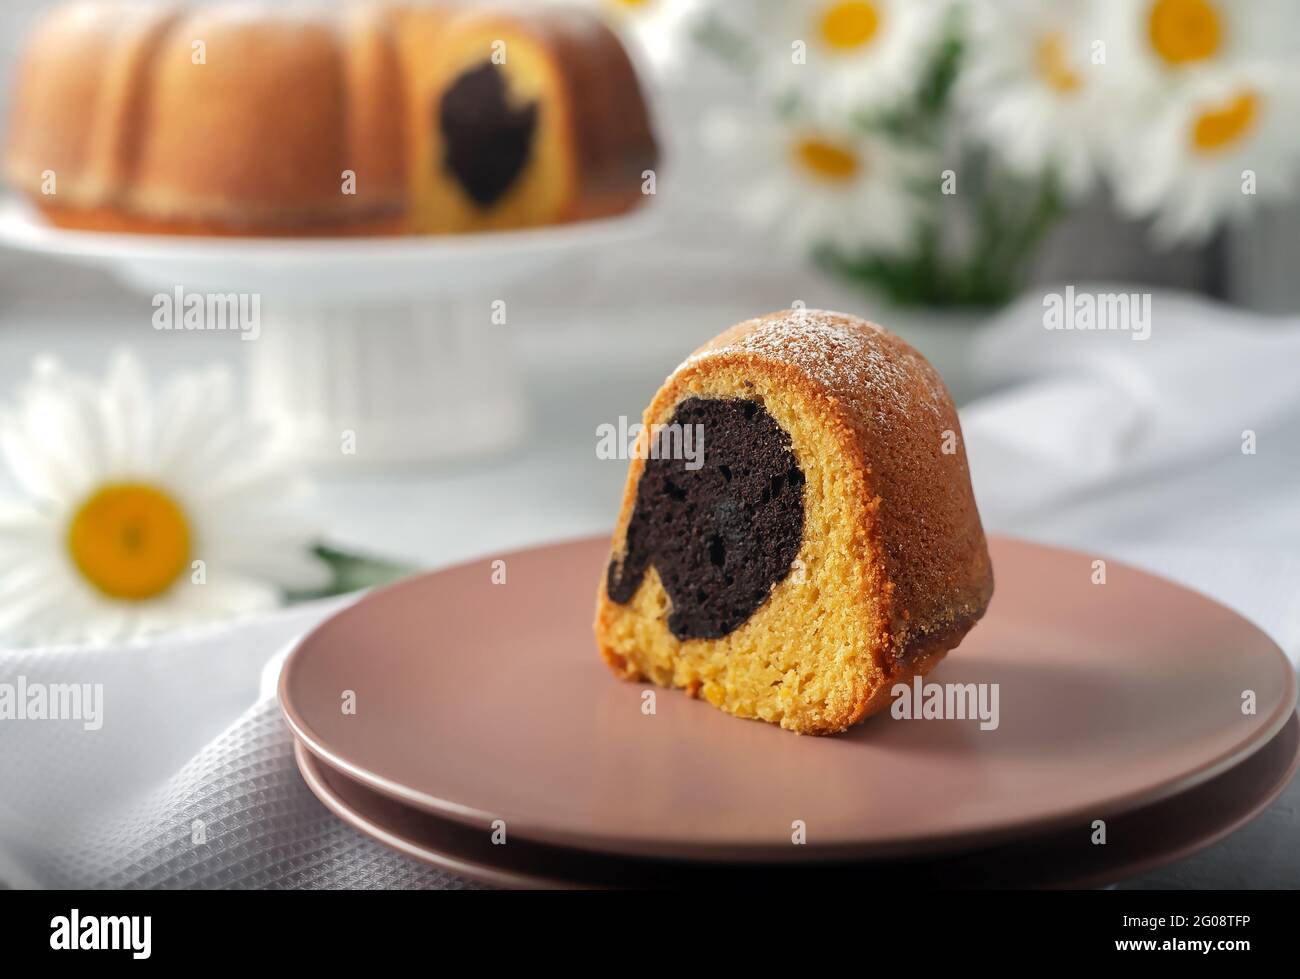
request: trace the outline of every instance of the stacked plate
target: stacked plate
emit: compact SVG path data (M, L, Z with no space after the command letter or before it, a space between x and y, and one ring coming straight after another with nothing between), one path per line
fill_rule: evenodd
M1193 852L1241 826L1282 792L1300 760L1295 671L1278 646L1243 618L1203 596L1109 561L1104 584L1094 584L1093 557L1008 539L991 542L998 590L986 618L931 676L919 702L941 696L947 716L907 719L886 712L835 738L798 737L768 725L734 719L682 694L614 680L595 654L590 630L595 586L607 556L603 537L538 548L415 578L372 594L304 636L285 663L279 691L304 777L323 803L355 828L408 855L470 878L505 886L673 886L849 876L914 886L1082 886L1113 882Z

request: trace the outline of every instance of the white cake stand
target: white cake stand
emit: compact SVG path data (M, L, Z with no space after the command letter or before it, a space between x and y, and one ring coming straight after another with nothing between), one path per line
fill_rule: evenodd
M0 201L0 244L74 263L102 267L134 289L152 295L240 295L258 298L258 328L245 331L250 361L250 413L269 424L282 451L314 465L380 466L455 459L496 451L513 443L523 431L526 414L523 391L509 354L510 289L550 268L645 233L655 218L647 207L622 217L542 229L436 237L271 239L170 236L73 231L53 227L25 202Z

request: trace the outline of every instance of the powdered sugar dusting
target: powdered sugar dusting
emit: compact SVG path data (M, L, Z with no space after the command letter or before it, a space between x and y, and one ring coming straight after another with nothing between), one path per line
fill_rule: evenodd
M884 420L886 415L911 414L919 410L939 416L949 400L936 371L913 349L880 326L850 315L826 310L794 309L743 324L736 339L708 346L687 359L686 364L722 355L746 352L767 356L797 367L826 392Z

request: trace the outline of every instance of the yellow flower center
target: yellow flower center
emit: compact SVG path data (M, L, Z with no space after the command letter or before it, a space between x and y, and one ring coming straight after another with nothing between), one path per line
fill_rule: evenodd
M1210 58L1216 54L1221 45L1222 27L1218 12L1213 4L1207 0L1158 0L1151 6L1148 27L1151 44L1159 56L1169 64L1180 65Z
M822 38L827 46L842 51L856 49L869 43L877 33L880 21L879 13L875 4L862 0L855 2L842 2L834 4L825 9L821 17L819 27Z
M124 482L102 486L83 503L72 519L66 543L76 567L97 590L111 598L139 601L153 598L167 590L187 568L190 554L190 528L180 506L165 492L147 484Z
M607 0L612 6L637 9L651 5L656 0Z
M1191 136L1194 149L1206 153L1211 153L1222 149L1242 139L1252 129L1258 114L1259 98L1253 92L1243 92L1222 106L1208 108L1200 113L1193 123Z
M802 168L817 178L834 182L842 182L852 179L860 169L861 161L852 148L822 138L811 137L798 140L794 146L796 159Z
M1049 32L1040 39L1036 53L1037 68L1040 75L1050 87L1061 93L1069 93L1078 89L1081 83L1079 75L1071 68L1066 53L1066 39L1061 32Z

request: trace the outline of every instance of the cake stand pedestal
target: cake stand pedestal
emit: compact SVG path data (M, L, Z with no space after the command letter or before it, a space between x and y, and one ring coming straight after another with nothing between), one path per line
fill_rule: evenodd
M488 325L487 310L471 309L469 303L432 295L404 302L383 300L320 306L275 303L275 310L264 312L261 337L250 345L249 388L251 413L271 427L278 450L317 466L348 465L390 466L413 462L450 460L491 453L512 446L525 429L525 401L504 327Z
M200 320L203 329L239 329L249 360L249 412L270 427L278 451L315 466L377 467L456 460L501 450L515 443L524 432L527 412L523 388L512 360L508 316L512 290L556 265L645 233L654 215L644 211L613 219L524 231L436 237L338 238L208 238L71 231L52 227L24 202L0 202L0 243L60 260L105 268L133 289L178 309L177 300L219 304L241 315ZM141 316L152 316L154 306L144 305Z

